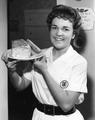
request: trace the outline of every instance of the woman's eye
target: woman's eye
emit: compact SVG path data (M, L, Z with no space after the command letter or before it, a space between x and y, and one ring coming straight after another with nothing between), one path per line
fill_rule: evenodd
M69 30L68 28L66 28L62 30L66 31L70 31Z
M51 29L56 30L58 28L55 26L51 26Z

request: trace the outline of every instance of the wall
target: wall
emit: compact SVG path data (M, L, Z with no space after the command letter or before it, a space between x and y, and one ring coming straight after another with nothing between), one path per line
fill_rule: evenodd
M4 63L1 59L1 56L3 52L7 49L7 4L6 0L0 0L0 120L8 120L8 106L7 101L8 103L8 99L7 92L8 94L7 83L7 70Z
M94 24L94 29L90 30L86 30L84 31L86 35L86 44L85 49L82 54L87 60L88 62L88 93L85 97L85 99L84 103L79 106L80 111L81 111L86 119L87 120L95 120L95 95L94 96L95 92L95 26ZM95 10L95 1L93 0L88 1L90 0L57 0L57 4L61 4L60 3L72 6L73 7L84 7L93 8L91 9ZM95 25L95 22L94 23Z

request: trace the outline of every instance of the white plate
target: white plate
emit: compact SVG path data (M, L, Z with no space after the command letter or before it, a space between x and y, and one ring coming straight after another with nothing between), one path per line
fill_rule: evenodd
M7 54L9 59L15 60L26 61L33 60L43 57L45 55L43 53L37 54L34 55L29 57L30 58L21 58L13 57L11 53L11 49L9 49L8 51L7 49Z

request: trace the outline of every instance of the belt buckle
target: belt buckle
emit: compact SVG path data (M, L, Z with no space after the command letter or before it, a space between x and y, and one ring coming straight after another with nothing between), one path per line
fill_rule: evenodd
M55 107L50 105L46 106L48 105L44 105L44 113L54 116L52 115L55 115Z

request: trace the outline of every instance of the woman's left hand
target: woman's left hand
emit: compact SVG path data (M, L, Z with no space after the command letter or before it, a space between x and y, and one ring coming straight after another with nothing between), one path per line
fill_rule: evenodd
M39 70L41 70L39 71L43 73L46 69L47 71L47 61L45 55L44 57L36 59L34 63L34 66Z

